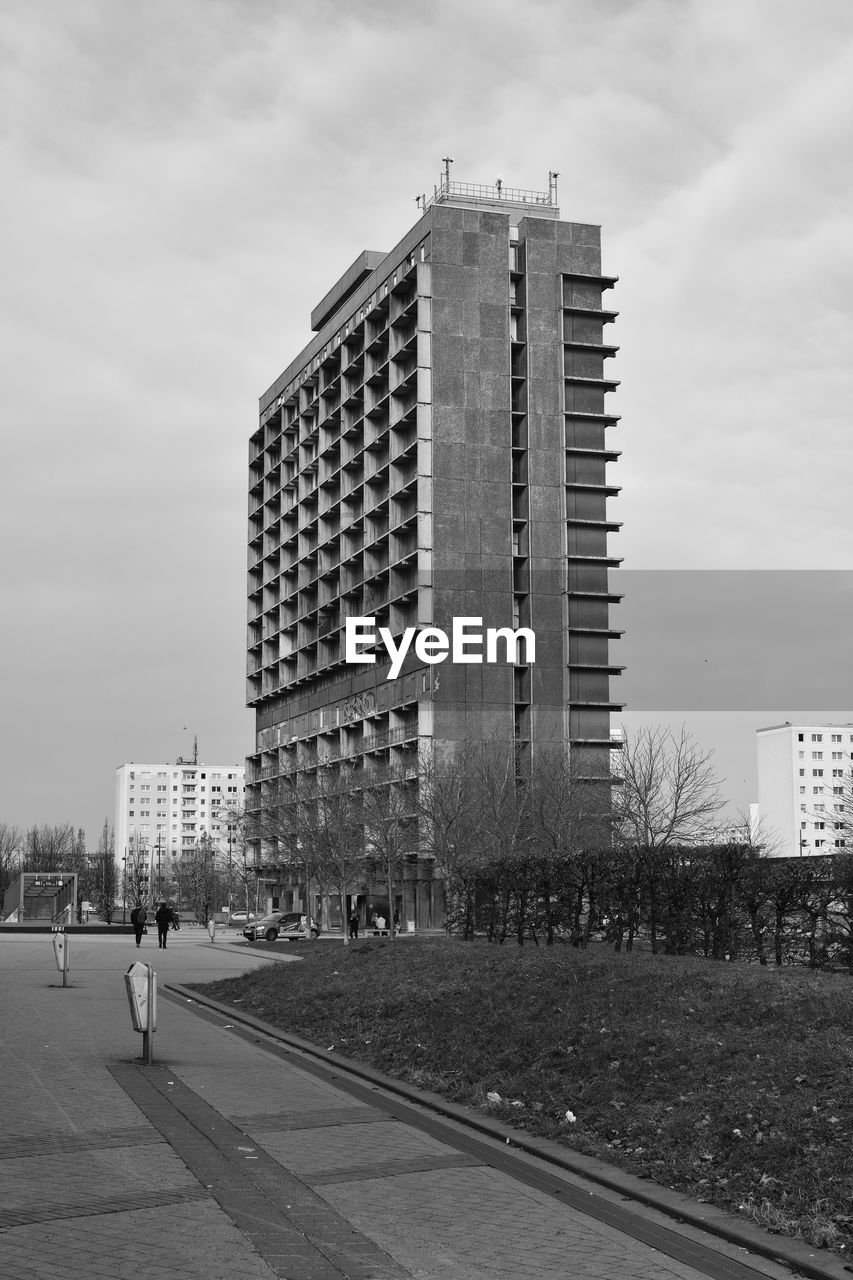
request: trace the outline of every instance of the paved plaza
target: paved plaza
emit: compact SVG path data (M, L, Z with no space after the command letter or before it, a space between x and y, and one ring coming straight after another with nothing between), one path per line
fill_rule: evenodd
M240 974L263 963L301 963L294 949L271 961L233 938L212 943L201 929L184 927L162 952L150 933L138 951L130 936L71 935L69 986L63 990L49 935L0 932L0 1083L4 1123L0 1140L0 1277L18 1280L76 1277L124 1278L150 1271L169 1280L259 1280L276 1276L296 1280L489 1280L564 1277L580 1280L688 1280L791 1276L791 1270L677 1224L652 1211L527 1156L514 1174L511 1155L494 1138L466 1136L454 1122L423 1118L373 1084L355 1081L251 1029L163 989L166 983L187 984ZM138 958L155 965L160 991L154 1063L141 1062L142 1036L132 1031L122 973Z

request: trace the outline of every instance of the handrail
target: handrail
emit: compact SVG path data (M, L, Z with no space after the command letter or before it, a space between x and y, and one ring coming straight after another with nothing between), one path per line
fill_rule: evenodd
M538 205L552 206L554 202L553 193L506 187L502 184L482 184L443 180L439 188L435 188L433 196L427 198L424 204L425 210L434 204L441 203L453 196L499 200Z

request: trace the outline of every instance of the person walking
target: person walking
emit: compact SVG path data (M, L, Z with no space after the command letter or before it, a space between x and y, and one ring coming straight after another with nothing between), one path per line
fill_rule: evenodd
M155 915L158 933L158 948L166 949L169 929L174 919L174 914L170 906L165 902L161 902Z
M137 948L141 947L141 939L146 927L147 911L144 906L139 905L132 910L130 916L131 923L133 925Z
M352 939L358 939L359 921L359 916L357 907L353 906L350 913L349 920L349 937Z

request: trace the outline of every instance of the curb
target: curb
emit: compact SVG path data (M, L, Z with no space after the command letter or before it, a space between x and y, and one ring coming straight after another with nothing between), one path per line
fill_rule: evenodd
M230 1021L242 1023L326 1063L501 1142L665 1214L676 1221L690 1225L748 1251L789 1267L792 1271L816 1280L850 1280L853 1268L836 1255L790 1237L775 1236L712 1205L700 1205L682 1193L639 1178L599 1159L574 1152L548 1139L525 1135L522 1131L386 1075L369 1066L336 1054L227 1004L176 983L164 983L164 989L227 1016Z

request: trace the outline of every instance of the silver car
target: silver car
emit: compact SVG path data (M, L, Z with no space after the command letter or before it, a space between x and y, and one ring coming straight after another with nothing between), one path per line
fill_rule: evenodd
M305 939L307 933L304 914L299 912L279 912L275 911L256 921L247 923L242 932L249 941L263 940L273 942L280 938L287 940ZM318 938L320 931L316 922L311 920L311 932L312 938Z

